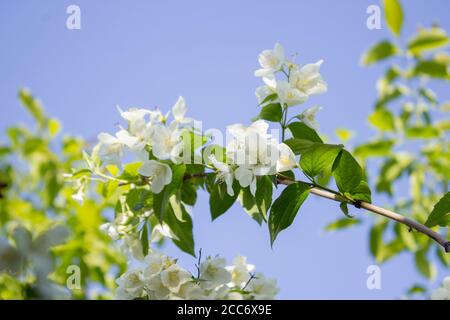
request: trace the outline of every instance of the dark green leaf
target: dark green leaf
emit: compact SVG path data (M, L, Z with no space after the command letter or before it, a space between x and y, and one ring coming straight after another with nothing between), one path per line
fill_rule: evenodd
M333 163L338 155L342 148L342 145L319 144L315 144L309 148L306 152L301 155L300 165L302 169L309 177L313 178L319 174L327 169L332 167Z
M142 248L144 258L148 253L149 247L148 233L148 229L147 222L146 220L141 231L141 236L140 236Z
M284 143L289 146L294 153L295 155L301 154L308 150L314 143L313 141L304 139L290 138L292 139L285 140Z
M378 43L374 46L369 49L363 56L361 61L363 65L369 65L388 58L393 56L397 54L399 50L398 49L394 44L389 41L385 40Z
M433 27L428 29L421 29L416 37L413 38L408 44L408 51L414 55L418 55L429 50L433 50L447 45L449 43L449 39L446 33L443 29L437 27Z
M261 119L273 122L280 122L282 118L282 108L281 104L277 103L272 103L267 105L263 106L258 117L260 119Z
M336 160L333 166L333 175L336 181L336 185L341 192L351 192L358 187L363 179L363 175L362 168L352 155L346 150L342 150Z
M266 176L263 176L258 179L257 183L257 187L255 197L255 201L259 211L262 216L264 220L267 220L267 213L272 203L273 185L270 177Z
M450 192L447 192L435 205L426 222L425 223L426 226L431 227L438 225L445 227L449 225L450 221Z
M195 257L195 248L193 234L193 226L191 217L186 210L183 205L181 205L182 213L182 221L179 220L175 215L171 207L172 206L167 206L167 211L164 217L164 221L169 227L175 236L172 240L178 248L187 253Z
M232 196L229 195L226 190L226 183L216 183L212 188L209 201L212 221L214 220L227 211L234 203L239 195L240 189L239 183L235 180L233 185L234 195Z
M288 128L294 138L299 139L308 140L317 143L323 143L322 139L320 137L315 130L309 127L303 123L301 122L294 122L290 124L289 123Z
M285 188L279 197L275 201L271 207L269 219L269 227L271 242L272 246L278 234L291 225L299 209L309 194L309 185L302 183L293 183Z

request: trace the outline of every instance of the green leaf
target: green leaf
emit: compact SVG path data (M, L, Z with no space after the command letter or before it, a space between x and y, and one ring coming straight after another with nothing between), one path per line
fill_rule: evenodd
M386 156L390 153L392 148L394 144L394 140L382 140L378 141L375 141L363 144L355 148L354 153L357 156L362 158L373 157L381 157Z
M57 135L60 131L61 129L61 125L59 121L57 119L53 118L48 120L48 130L51 137L53 137Z
M142 252L144 257L148 254L149 248L148 229L147 221L146 220L141 231L141 235L140 237L142 248Z
M404 244L411 252L415 252L417 249L417 244L415 240L414 236L410 229L404 225L400 224L396 224L394 228L396 233L401 240Z
M26 89L23 89L19 90L19 99L20 101L32 115L39 125L40 127L44 127L46 121L41 103L36 99L34 98L30 92Z
M341 218L327 225L325 228L326 231L332 231L342 229L344 229L360 224L361 222L362 221L357 219Z
M385 40L378 43L372 47L362 56L361 63L364 65L369 65L396 55L398 54L399 50L394 44L389 41Z
M447 192L435 205L426 222L425 223L426 226L431 227L438 225L445 227L449 225L450 221L450 192Z
M307 151L314 143L313 141L304 139L290 138L292 139L285 140L284 143L289 146L294 153L295 155L301 154Z
M407 137L411 139L431 139L436 138L440 136L440 130L430 125L423 125L421 126L414 126L406 128L405 132Z
M368 119L370 124L371 124L381 131L394 131L395 129L395 120L394 116L391 111L383 107L379 108L377 108L369 117Z
M415 260L416 266L419 272L424 276L429 279L434 279L436 276L437 272L436 267L432 262L427 259L427 248L423 248L425 249L420 250L415 253Z
M88 176L93 172L89 169L82 169L77 171L71 174L73 179L78 179L87 176Z
M347 202L341 202L340 204L340 208L342 212L347 218L351 219L354 217L349 214L349 210L348 207Z
M240 189L239 183L235 180L233 184L234 195L232 196L229 195L226 190L226 183L218 183L216 182L212 189L210 193L210 197L209 201L212 221L220 216L228 210L234 203L239 195Z
M401 30L403 23L403 11L400 2L397 0L383 0L384 10L386 21L387 24L390 29L396 36L400 36Z
M358 187L351 191L351 196L354 200L358 200L366 202L371 203L371 191L366 181L361 181Z
M196 186L193 183L186 181L182 184L181 193L181 200L186 204L192 206L194 206L197 200L197 190Z
M282 118L282 107L280 103L272 103L267 105L266 105L262 108L258 117L260 119L261 119L273 122L280 122Z
M449 39L447 35L446 31L438 27L434 27L430 28L423 28L419 31L418 35L410 40L408 44L408 51L413 55L419 55L425 52L430 50L434 50L445 46L449 43Z
M174 165L171 167L172 171L172 179L171 183L165 186L163 190L159 193L153 195L154 200L153 201L153 208L156 215L161 222L165 214L169 206L168 207L170 197L178 190L181 188L181 184L183 183L183 179L186 168L187 165L181 164L179 165Z
M251 193L248 187L246 188L241 189L239 196L239 200L242 206L249 216L253 219L260 225L262 224L263 218L256 204L254 196Z
M379 222L372 226L370 230L370 250L371 254L375 257L376 261L378 262L382 261L384 248L383 239L383 235L388 225L387 221L385 220Z
M260 213L265 221L267 221L267 213L272 203L273 188L273 184L269 176L263 176L258 179L257 183L257 187L256 191L255 198L256 205Z
M300 165L305 174L312 178L313 178L327 169L332 167L333 163L338 155L342 148L342 145L320 144L315 144L309 148L306 152L301 155Z
M336 181L336 184L340 192L351 192L358 187L363 179L363 172L361 167L354 157L346 150L342 150L336 160L333 166L333 175Z
M322 139L320 137L315 130L309 127L303 123L301 122L294 122L288 125L288 127L291 133L294 138L299 139L308 140L317 143L323 143Z
M168 205L166 214L164 216L164 221L169 227L172 232L175 236L172 240L178 248L187 253L195 257L195 247L193 235L193 226L191 217L183 205L181 205L182 215L182 221L179 220L175 215L170 205L169 207Z
M424 61L419 61L416 65L413 70L413 75L421 75L439 79L449 79L450 77L449 73L447 69L447 65L444 63L433 60L422 60Z
M261 103L259 104L262 105L266 104L266 103L274 100L277 99L278 96L277 93L272 93L274 94L271 94L265 97Z
M272 206L270 211L269 222L268 224L272 246L278 234L283 230L290 226L295 218L299 209L309 194L309 185L302 183L293 183L285 188L279 197L275 201Z

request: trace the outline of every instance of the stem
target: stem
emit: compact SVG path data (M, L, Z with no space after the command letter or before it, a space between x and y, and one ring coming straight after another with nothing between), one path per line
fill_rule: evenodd
M450 252L450 241L448 241L444 238L438 233L427 227L415 221L404 216L394 212L363 201L358 201L356 202L349 202L356 207L364 209L373 213L380 215L397 222L405 225L412 229L413 229L428 236L444 248L446 252ZM315 195L338 202L342 202L342 201L337 194L322 189L316 186L317 187L311 187L310 192ZM290 179L278 179L278 183L288 185L298 182Z
M450 252L450 241L447 240L438 233L420 223L390 210L379 207L373 204L362 201L348 201L348 203L360 209L363 209L405 225L408 227L428 236L444 248L446 252ZM345 198L336 191L327 188L313 183L294 180L281 174L278 174L277 182L280 184L289 185L293 183L304 183L310 186L310 193L320 197L339 202L345 201ZM195 175L195 177L205 177L213 172L205 173ZM193 178L190 176L184 177L188 179Z

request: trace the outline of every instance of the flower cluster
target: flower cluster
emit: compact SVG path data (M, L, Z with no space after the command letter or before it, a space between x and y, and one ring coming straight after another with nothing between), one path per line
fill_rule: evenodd
M251 194L255 195L256 189L256 176L272 175L290 170L298 165L293 152L285 143L280 143L271 135L267 133L269 126L264 120L259 120L254 122L248 127L238 124L232 125L227 128L229 133L233 138L226 147L226 162L220 162L213 154L210 158L212 164L218 171L219 177L227 184L227 193L231 196L235 195L232 186L235 178L243 188L250 187Z
M431 300L450 300L450 276L446 277L445 277L443 281L442 286L433 291L431 295Z
M225 259L218 257L209 257L198 266L198 273L196 277L178 265L176 261L161 253L152 252L144 258L143 266L130 269L117 280L118 288L115 295L119 299L149 299L153 300L180 299L196 300L201 299L258 299L273 299L279 290L274 279L265 279L263 274L253 272L255 267L247 263L245 257L237 255L232 266L226 266Z
M255 93L260 104L279 102L286 108L292 106L304 103L312 95L320 94L327 91L327 84L323 79L319 72L323 59L314 63L301 66L293 62L286 59L283 47L277 43L272 50L265 50L260 54L258 58L261 68L255 71L255 76L261 77L265 84L257 88ZM320 110L320 107L315 106L306 110L298 116L300 120L309 126L317 129L317 123L314 118L316 113ZM287 78L286 80L278 79L276 74L282 74Z
M122 128L114 135L106 133L100 133L98 136L99 143L97 149L100 160L105 164L114 164L120 167L124 152L127 148L143 163L138 172L143 176L147 177L151 184L151 189L153 193L159 193L172 179L172 172L170 167L167 162L180 163L182 160L181 156L183 149L183 132L190 129L190 125L194 119L184 117L187 110L185 101L183 97L180 97L172 108L173 121L167 125L167 121L169 114L163 115L159 109L152 110L133 108L123 112L119 107L120 114L128 123L128 129ZM151 152L152 158L148 153Z

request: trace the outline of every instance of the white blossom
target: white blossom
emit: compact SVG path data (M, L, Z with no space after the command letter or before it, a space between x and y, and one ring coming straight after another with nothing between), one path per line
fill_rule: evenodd
M278 96L280 102L285 105L290 106L296 105L302 103L307 100L308 96L308 95L298 89L290 84L289 82L285 81L278 81L276 84L276 92Z
M164 187L169 184L172 180L172 173L171 169L167 164L153 160L148 160L142 164L138 171L142 175L151 178L151 183L150 187L152 192L156 194L160 193Z
M307 64L302 67L297 67L292 69L290 73L289 80L290 84L308 96L323 93L327 91L327 85L320 74L320 67L324 60L319 60L318 62L311 64Z
M277 294L279 290L276 283L276 280L272 279L266 279L264 275L258 272L253 279L249 283L246 290L250 291L253 296L255 300L269 300L274 299L275 295Z
M115 281L119 286L118 290L121 295L129 295L135 297L140 296L144 288L145 283L143 277L142 270L138 269L130 269L122 275Z
M121 159L123 155L123 145L119 139L107 133L100 133L98 136L99 143L98 148L98 153L101 160L106 164L116 164L117 166L121 166Z
M161 272L161 281L163 285L173 292L177 292L182 284L190 280L191 278L191 274L181 268L176 264L173 264L166 269L162 271Z
M181 96L180 96L175 104L172 108L172 114L174 118L174 121L178 123L188 123L192 122L193 119L189 118L186 118L185 115L187 111L185 99Z
M152 139L152 151L154 156L161 160L171 160L176 163L178 162L178 159L183 147L181 136L181 131L176 125L168 127L162 125L158 125L154 127Z
M213 166L218 170L218 174L217 175L218 179L225 182L227 187L227 192L230 196L234 196L233 184L234 174L232 170L231 166L225 163L218 161L214 155L210 155L209 158Z
M231 274L226 268L226 263L225 259L221 258L214 258L208 257L205 261L201 263L200 268L200 273L202 281L200 285L208 289L211 289L220 285L226 284L230 282L231 278Z
M299 115L299 119L305 124L311 128L312 128L318 131L319 125L315 118L318 111L320 111L322 108L318 106L314 106L307 109Z
M294 152L293 152L289 146L283 143L278 144L279 157L277 161L277 172L282 172L290 170L296 167L297 165Z
M258 60L260 64L261 68L255 71L255 76L262 77L269 76L283 68L282 67L285 62L284 52L284 48L278 43L276 43L273 50L265 50L259 55Z
M235 257L233 261L233 265L226 268L231 274L231 281L230 285L232 286L236 286L240 287L243 285L245 285L250 278L250 273L254 271L255 267L254 265L248 264L247 263L247 258L239 255L239 256Z

